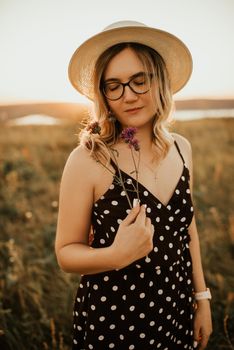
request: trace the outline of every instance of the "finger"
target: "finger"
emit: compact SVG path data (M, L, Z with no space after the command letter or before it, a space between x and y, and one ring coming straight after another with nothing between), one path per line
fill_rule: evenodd
M127 226L133 223L135 220L140 210L140 208L139 203L137 206L132 208L128 215L123 220L121 224L125 225L126 226Z
M146 219L146 205L142 205L140 208L140 210L135 222L140 225L144 225L145 227L146 221L145 223Z
M202 350L206 348L208 342L209 336L207 335L203 335L199 346L199 350Z
M154 227L151 223L151 219L148 217L146 217L145 222L145 224L148 230L149 229L152 233L154 231Z
M194 336L194 341L198 342L200 339L200 328L198 327L194 327L194 333L193 338Z

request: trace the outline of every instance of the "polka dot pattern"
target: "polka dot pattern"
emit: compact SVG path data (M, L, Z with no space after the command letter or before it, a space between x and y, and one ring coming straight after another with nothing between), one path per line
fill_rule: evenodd
M193 324L194 306L193 302L192 265L189 250L189 239L188 229L194 214L193 204L189 188L189 171L184 163L183 172L168 203L164 204L140 183L139 188L141 202L147 205L146 213L154 226L153 250L146 256L123 268L91 275L82 275L75 299L73 314L73 350L94 349L116 349L153 350L157 349L166 350L193 349ZM101 248L112 245L120 224L130 210L127 199L122 187L113 180L113 182L104 194L94 203L92 215L92 222L94 238L91 244L93 248ZM134 178L123 172L122 174L131 201L136 197L133 188ZM184 161L177 144L175 143L179 153Z

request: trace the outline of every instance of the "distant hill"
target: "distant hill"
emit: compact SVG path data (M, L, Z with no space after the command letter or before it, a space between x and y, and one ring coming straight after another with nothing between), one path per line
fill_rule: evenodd
M79 121L87 116L88 110L88 106L83 104L73 103L61 103L53 102L45 103L26 103L8 104L0 105L0 121L4 122L10 120L19 118L34 114L40 114L62 119L74 121Z
M67 121L79 121L87 116L88 112L88 106L84 104L72 103L44 102L36 103L24 103L4 104L0 105L0 122L3 122L33 114L42 114L53 117L66 120ZM220 109L234 109L234 99L189 99L185 100L176 100L176 110L197 110Z
M176 109L179 110L198 110L219 109L234 109L234 99L188 99L184 100L176 100Z

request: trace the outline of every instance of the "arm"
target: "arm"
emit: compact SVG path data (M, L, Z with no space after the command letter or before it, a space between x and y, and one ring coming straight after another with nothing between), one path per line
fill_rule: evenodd
M100 169L95 161L88 155L86 150L79 147L71 153L65 166L61 182L57 228L55 244L55 250L59 266L66 272L84 274L93 274L122 268L139 259L148 254L153 248L153 229L149 218L146 218L145 208L138 206L132 209L119 226L114 242L109 247L101 248L92 248L88 245L88 241L91 223L91 214L92 212L95 182L101 181L101 174Z
M97 171L95 161L90 158L87 151L78 146L70 155L65 166L61 180L59 202L59 207L55 245L55 250L59 266L66 272L83 274L90 273L96 273L117 268L112 257L111 249L109 247L105 248L95 249L91 248L88 244L89 234L91 226L91 213L93 202L93 194L94 190L93 175Z
M210 303L208 299L206 299L197 301L197 308L195 316L194 325L194 339L200 343L199 348L200 350L205 349L208 342L209 337L212 331L212 324L210 307ZM195 293L202 292L206 290L206 285L202 265L200 247L198 234L194 215L191 223L189 227L189 233L191 238L190 245L190 250L193 266L193 281ZM191 196L193 193L193 172L192 151L190 143L188 143L188 154L190 174L190 188Z

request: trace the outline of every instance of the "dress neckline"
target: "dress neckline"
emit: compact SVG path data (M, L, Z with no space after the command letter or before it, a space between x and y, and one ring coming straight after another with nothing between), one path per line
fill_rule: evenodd
M147 191L149 195L153 200L154 201L156 200L157 203L154 203L158 205L158 204L168 210L170 210L168 207L172 201L172 200L174 197L177 189L179 189L180 184L182 180L182 178L185 174L186 170L188 173L188 169L185 164L184 162L183 164L183 169L181 174L177 182L173 192L166 204L165 204L155 195L145 186L140 182L138 180L138 186L142 189L143 193L145 191ZM136 183L136 179L127 173L120 169L120 171L123 175L129 179L130 179ZM112 185L114 181L115 180L113 180Z

